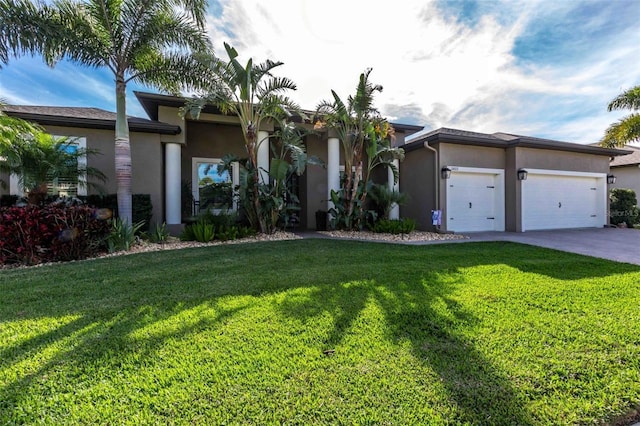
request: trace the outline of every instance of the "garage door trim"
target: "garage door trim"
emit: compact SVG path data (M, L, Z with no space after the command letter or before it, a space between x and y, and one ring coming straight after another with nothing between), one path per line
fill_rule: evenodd
M446 166L454 173L477 174L490 174L495 175L495 184L494 211L495 217L493 230L498 231L505 231L505 173L504 169L467 167L455 166ZM451 211L451 199L449 189L449 185L445 182L446 212L447 216ZM451 225L447 219L446 225L447 229L452 230Z
M606 181L606 173L585 172L561 170L535 169L524 167L527 171L529 175L538 175L576 177L596 178L598 186L602 193L597 206L598 211L602 213L604 221L603 226L606 224L608 201L608 189ZM527 232L526 219L526 213L525 209L527 197L527 180L522 181L521 194L521 218L522 232Z

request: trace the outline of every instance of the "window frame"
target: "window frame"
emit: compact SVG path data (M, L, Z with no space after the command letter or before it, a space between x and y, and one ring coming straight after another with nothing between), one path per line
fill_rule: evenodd
M19 177L12 173L9 178L9 194L21 197L26 196L19 184ZM54 138L69 138L73 144L77 146L77 149L86 150L87 146L87 140L86 136L73 136L51 135ZM88 196L88 190L86 176L82 177L79 177L76 186L76 196ZM78 157L78 170L87 166L87 157L86 154Z
M199 205L200 199L198 165L202 163L221 164L224 162L221 158L210 157L192 157L192 174L191 172L192 180L192 184L191 188L194 205ZM227 211L234 212L238 211L238 192L236 188L239 184L239 162L232 162L231 180L233 192L233 197L232 206L228 209L219 209L211 208L210 211L215 214L219 214ZM199 208L196 213L199 213Z

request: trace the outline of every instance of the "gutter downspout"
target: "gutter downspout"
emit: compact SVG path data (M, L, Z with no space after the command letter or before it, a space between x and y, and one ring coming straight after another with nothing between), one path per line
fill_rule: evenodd
M427 140L423 145L423 146L434 153L434 173L435 195L435 210L439 210L439 188L440 184L439 177L439 160L438 151L434 148L429 145ZM438 233L442 232L436 224L435 228Z

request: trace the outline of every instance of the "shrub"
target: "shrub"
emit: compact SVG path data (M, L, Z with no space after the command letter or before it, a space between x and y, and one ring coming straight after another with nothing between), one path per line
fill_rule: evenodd
M7 207L15 205L19 198L17 195L11 195L5 194L1 196L0 197L0 206L5 207Z
M83 259L97 254L105 249L105 239L109 232L109 223L98 216L95 209L83 206L49 205L42 207L32 205L23 207L6 207L0 208L0 264L18 264L31 265L45 262Z
M202 242L209 242L213 240L215 235L215 226L201 219L196 222L196 223L189 225L190 229L195 241Z
M618 225L625 222L628 227L632 227L640 221L640 212L637 206L637 200L635 191L628 189L616 188L611 190L610 195L610 222L614 225Z
M150 241L159 244L165 244L168 239L170 235L165 222L161 224L156 224L149 233L148 237Z
M403 234L408 234L415 230L416 223L413 219L407 218L403 218L405 219L395 220L381 219L376 222L373 227L372 231L378 233Z
M237 213L221 213L215 214L210 212L206 212L200 214L195 222L186 226L181 234L180 239L184 241L191 241L208 242L213 240L228 241L255 235L255 229L240 224ZM209 238L211 234L214 235Z
M112 221L111 230L106 240L109 252L111 253L119 251L129 251L136 241L136 233L144 226L145 222L141 221L129 226L126 222L117 218Z
M144 225L138 230L146 230L150 229L150 225L153 207L151 202L151 198L149 194L132 194L132 220L134 224L138 223L142 221ZM85 197L79 197L87 204L98 208L109 209L113 212L114 216L117 216L118 211L117 204L117 195L115 194L99 195L93 194Z

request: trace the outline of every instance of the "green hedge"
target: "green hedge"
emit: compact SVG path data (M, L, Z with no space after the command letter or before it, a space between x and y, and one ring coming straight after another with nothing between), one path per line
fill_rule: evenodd
M15 205L19 198L19 197L15 195L11 195L5 194L1 196L0 197L0 207L10 207Z
M640 212L637 206L637 199L635 191L630 189L615 188L610 191L610 224L617 225L624 223L629 227L640 222Z
M150 228L150 224L152 216L152 212L153 208L149 194L132 194L132 219L134 224L144 220L145 225L141 228L146 232ZM113 211L114 216L118 216L117 198L117 194L110 194L106 195L91 195L78 197L87 204L99 208L106 208Z

